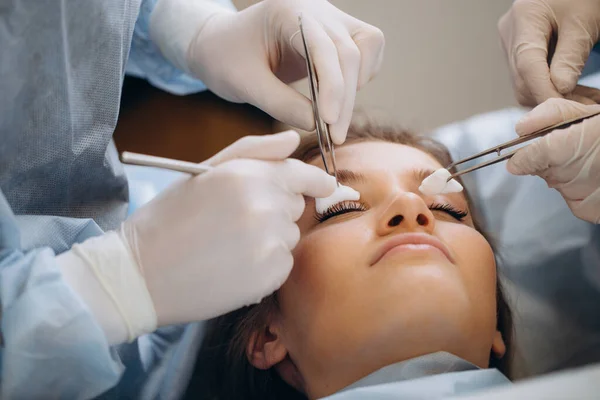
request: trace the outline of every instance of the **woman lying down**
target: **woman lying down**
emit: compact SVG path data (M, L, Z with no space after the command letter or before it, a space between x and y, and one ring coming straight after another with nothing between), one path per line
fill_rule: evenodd
M257 305L241 309L210 321L186 396L190 399L432 399L450 395L468 393L509 382L506 378L512 326L510 314L498 282L494 249L481 230L466 192L429 196L422 195L418 190L421 181L433 171L451 163L448 151L433 140L393 128L353 125L345 144L335 149L339 181L361 193L359 201L341 201L322 213L316 213L314 199L308 199L306 209L299 222L301 239L294 252L295 263L289 279L277 292ZM294 157L323 168L315 136L304 139Z

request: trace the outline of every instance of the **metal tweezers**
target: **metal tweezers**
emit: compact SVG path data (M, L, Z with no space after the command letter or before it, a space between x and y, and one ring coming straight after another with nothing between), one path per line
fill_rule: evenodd
M336 182L339 186L334 148L331 138L328 125L324 122L320 116L318 101L318 79L315 68L310 55L302 24L302 16L298 16L299 29L303 43L304 50L306 55L306 63L308 72L310 95L312 102L313 113L315 121L316 132L318 137L320 152L326 172L335 177Z
M586 119L593 117L600 114L600 110L583 117L574 118L554 125L504 143L450 164L446 169L450 171L457 166L475 159L496 153L498 157L486 162L481 163L469 168L454 173L447 179L449 180L473 171L510 159L519 149L501 155L502 151L512 147L541 137L557 129L563 129L575 124L579 123Z

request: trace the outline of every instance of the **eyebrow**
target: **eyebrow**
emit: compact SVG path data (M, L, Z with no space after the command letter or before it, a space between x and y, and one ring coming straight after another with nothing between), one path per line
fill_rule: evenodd
M343 184L349 185L353 183L363 183L367 181L366 177L364 174L345 169L341 169L337 171L337 177L339 182Z
M413 171L414 177L414 179L418 181L420 185L420 183L436 171L435 169L429 169L423 168L425 169L416 169Z

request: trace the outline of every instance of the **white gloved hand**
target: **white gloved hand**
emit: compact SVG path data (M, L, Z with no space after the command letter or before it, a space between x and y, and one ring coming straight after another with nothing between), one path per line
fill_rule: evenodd
M335 179L317 167L287 158L299 145L299 134L289 131L277 135L243 138L206 162L215 168L202 175L178 182L136 212L124 222L118 233L111 232L78 245L64 255L59 256L59 262L68 282L80 293L92 310L99 308L108 311L95 313L102 326L112 325L112 343L124 340L122 329L115 333L114 314L120 315L128 340L153 329L151 311L153 305L156 314L153 322L159 326L204 320L259 301L279 288L287 278L293 265L292 249L297 245L300 235L296 222L304 212L304 196L327 197L336 189ZM101 306L93 289L98 284L82 284L84 274L95 275L116 307ZM138 321L138 310L142 310L143 323Z
M314 122L310 100L286 84L306 76L307 72L302 42L298 29L298 16L302 15L306 37L319 79L319 104L323 120L330 125L331 138L338 145L344 141L351 118L357 91L380 71L385 38L380 30L344 13L325 0L264 0L238 13L228 11L210 2L193 0L159 0L151 18L151 35L165 56L182 69L196 76L218 95L232 102L245 102L255 105L279 120L305 130L314 130Z
M564 97L588 104L592 104L600 100L599 90L577 85L578 79L593 47L600 38L600 0L515 0L510 10L500 20L498 26L503 45L508 58L511 75L519 103L526 106L534 106L552 97Z
M565 129L554 131L519 150L509 161L507 167L510 172L517 175L537 175L546 180L548 186L559 191L574 214L579 218L596 224L600 223L600 116L596 116ZM585 105L572 101L561 99L550 99L534 109L519 122L516 128L519 135L526 135L548 126L572 119L589 115L600 110L600 105Z

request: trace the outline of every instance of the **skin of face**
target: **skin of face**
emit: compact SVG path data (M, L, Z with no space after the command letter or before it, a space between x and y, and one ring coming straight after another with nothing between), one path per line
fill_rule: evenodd
M422 151L405 145L373 141L345 145L336 149L337 168L363 176L344 183L360 192L361 200L351 203L367 209L338 215L320 223L315 218L314 199L307 199L306 209L299 222L301 239L294 251L294 267L288 279L278 292L279 310L264 332L257 332L248 347L248 358L258 368L276 367L283 379L312 398L326 396L387 365L437 351L446 351L486 368L492 351L502 356L504 350L502 340L496 329L496 267L493 251L484 237L474 229L470 215L459 221L445 211L430 209L440 205L448 205L457 210L468 211L468 205L462 193L426 196L417 191L425 172L442 167L433 157ZM434 240L435 245L415 244L394 247L381 258L384 247L397 240L415 242L424 238ZM320 157L310 163L322 168Z

